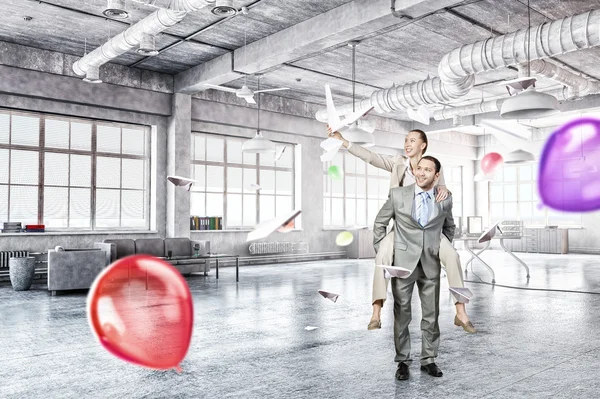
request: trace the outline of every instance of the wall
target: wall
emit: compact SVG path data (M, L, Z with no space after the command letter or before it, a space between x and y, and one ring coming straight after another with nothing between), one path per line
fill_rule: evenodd
M156 126L156 147L165 149L167 145L167 119L171 111L171 94L110 84L93 85L85 83L79 78L0 65L0 104L5 108L119 122ZM28 250L34 252L41 252L58 245L70 248L89 248L93 242L101 241L105 238L119 236L133 238L160 236L164 237L166 233L166 151L157 151L156 167L157 177L155 181L156 221L155 231L130 234L122 232L112 232L88 234L36 234L6 235L0 234L0 250Z

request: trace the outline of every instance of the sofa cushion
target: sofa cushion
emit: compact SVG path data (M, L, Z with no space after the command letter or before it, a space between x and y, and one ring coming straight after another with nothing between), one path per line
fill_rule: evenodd
M116 244L116 258L119 259L127 256L134 255L136 252L135 247L135 243L133 239L106 239L102 241L105 243Z
M171 252L171 256L192 256L192 249L191 242L189 238L164 238L164 244L165 248L164 249L165 254L168 256L170 250Z
M145 254L157 257L165 257L164 240L160 238L150 238L146 239L135 239L135 254Z

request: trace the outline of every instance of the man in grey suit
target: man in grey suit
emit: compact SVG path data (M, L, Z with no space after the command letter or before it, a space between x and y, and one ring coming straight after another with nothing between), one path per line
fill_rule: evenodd
M386 229L391 219L395 218L394 265L411 270L412 274L405 279L392 278L392 289L394 300L394 329L396 356L394 361L399 362L396 378L403 381L409 378L408 364L411 360L410 348L409 324L411 320L411 300L415 281L417 285L421 302L422 314L421 328L422 332L421 369L439 378L444 374L435 363L439 344L440 333L438 321L439 311L440 279L441 266L439 256L439 251L442 233L452 242L455 228L452 215L452 197L450 196L443 201L435 203L436 196L434 184L439 175L441 164L435 157L425 156L419 161L416 176L416 184L391 189L389 198L376 217L373 231L375 251L378 251L380 242L386 235Z

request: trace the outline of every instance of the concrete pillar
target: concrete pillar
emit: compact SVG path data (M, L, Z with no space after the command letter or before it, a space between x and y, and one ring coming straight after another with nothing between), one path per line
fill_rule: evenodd
M168 118L167 145L167 175L189 176L190 172L191 152L190 153L191 141L191 95L177 93L173 95L172 106L172 116ZM190 194L184 187L177 187L169 183L167 186L167 237L190 237L189 223L190 211Z

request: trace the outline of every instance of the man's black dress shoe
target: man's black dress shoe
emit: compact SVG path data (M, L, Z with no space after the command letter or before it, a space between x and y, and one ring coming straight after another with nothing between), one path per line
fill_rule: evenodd
M434 363L431 363L420 367L422 371L426 371L429 375L436 377L440 377L444 375L443 374L440 368Z
M409 368L407 364L402 362L400 362L396 372L395 376L397 380L407 380L409 377Z

